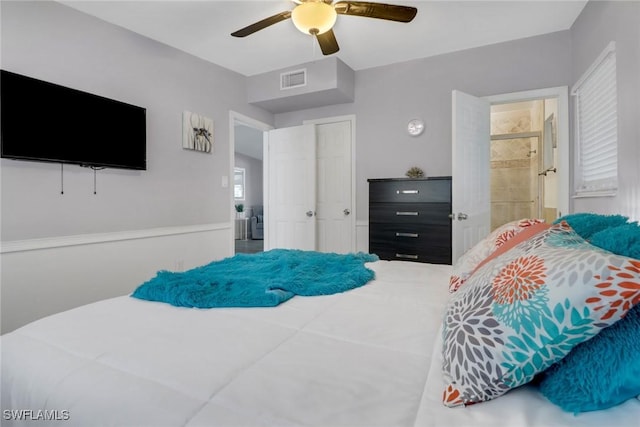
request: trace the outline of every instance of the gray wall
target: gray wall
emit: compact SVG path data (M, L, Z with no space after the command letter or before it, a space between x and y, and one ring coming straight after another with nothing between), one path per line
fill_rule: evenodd
M368 178L402 177L411 166L420 166L428 176L448 175L452 174L451 149L451 93L455 88L476 96L482 96L569 85L570 81L571 36L569 30L546 35L376 68L356 72L355 102L351 103L275 115L276 127L295 126L308 119L352 114L356 114L356 140L357 220L368 219ZM406 131L407 122L414 117L424 118L426 125L426 131L419 137L410 137Z
M624 214L640 221L640 2L634 1L607 2L601 1L590 1L574 24L571 30L572 52L571 81L576 82L611 41L616 41L618 104L618 154L619 188L616 196L608 198L583 198L574 200L574 210Z
M222 186L223 175L233 179L229 167L229 109L268 123L274 122L271 114L246 103L245 77L149 39L81 13L55 2L1 2L2 33L2 68L19 73L138 105L147 108L147 152L148 170L140 172L109 169L97 172L97 195L93 195L93 172L72 164L64 168L64 195L60 194L60 165L2 159L2 240L6 241L173 226L186 226L230 221L231 211L229 189ZM185 109L214 119L214 147L212 155L182 149L182 113ZM37 117L34 117L34 129L40 137L46 137L46 130L37 130ZM109 126L108 118L96 118L97 125Z
M263 205L263 161L239 153L235 153L235 166L238 167L245 168L245 180L246 192L244 201L237 201L235 202L244 204L245 209L250 215L249 209L254 206L259 205Z
M220 185L222 176L232 176L228 168L228 112L229 108L279 127L297 125L306 119L351 114L357 114L357 219L367 219L367 177L401 177L410 166L419 166L430 176L451 174L451 91L456 89L480 96L573 84L610 40L618 42L619 114L621 192L606 209L625 213L638 208L638 149L639 85L638 2L589 2L571 30L356 72L355 102L275 115L246 104L245 77L52 2L22 3L2 2L2 68L148 107L148 172L133 172L109 170L98 172L98 195L94 197L92 172L72 165L64 169L65 196L60 196L59 166L2 160L2 240L10 240L226 221L229 210L227 191ZM215 153L207 155L181 149L181 113L185 108L214 118ZM424 117L428 129L418 138L409 137L405 130L409 118ZM604 210L601 200L576 200L574 210Z

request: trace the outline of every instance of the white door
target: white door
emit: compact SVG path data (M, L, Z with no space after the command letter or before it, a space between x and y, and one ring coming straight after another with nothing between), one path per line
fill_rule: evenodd
M317 218L316 233L317 239L316 246L318 251L325 252L348 253L354 250L355 233L354 214L352 214L352 197L351 120L316 125L317 186L316 201Z
M355 247L355 217L353 209L352 131L352 122L348 119L334 122L310 123L302 126L272 130L266 133L265 174L265 217L266 221L264 245L265 249L286 248L342 253L352 252Z
M308 250L315 250L315 235L316 187L315 183L316 171L315 125L303 125L295 127L271 130L266 133L265 174L267 178L265 185L265 214L266 224L264 240L264 249L282 248Z
M488 100L475 97L459 91L452 91L452 208L453 213L452 236L452 259L453 263L466 251L487 235L490 230L490 170L487 166L490 161L490 105Z

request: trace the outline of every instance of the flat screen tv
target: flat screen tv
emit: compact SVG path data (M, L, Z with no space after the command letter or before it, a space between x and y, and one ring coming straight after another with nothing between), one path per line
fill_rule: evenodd
M22 160L67 163L97 168L101 167L146 170L146 109L140 107L10 72L1 69L0 80L0 107L1 157Z

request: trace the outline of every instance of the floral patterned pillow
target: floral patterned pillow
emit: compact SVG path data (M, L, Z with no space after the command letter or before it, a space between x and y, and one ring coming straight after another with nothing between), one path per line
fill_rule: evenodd
M535 224L545 223L543 219L522 219L507 223L497 228L486 237L462 255L458 260L453 267L452 274L449 285L449 291L454 292L458 290L481 263L499 248L515 236Z
M591 245L578 235L565 221L554 225L487 263L476 271L467 282L449 301L443 323L443 375L448 384L443 399L446 406L466 405L496 398L511 389L527 383L536 375L567 355L571 349L622 318L629 309L640 302L640 261L614 254Z

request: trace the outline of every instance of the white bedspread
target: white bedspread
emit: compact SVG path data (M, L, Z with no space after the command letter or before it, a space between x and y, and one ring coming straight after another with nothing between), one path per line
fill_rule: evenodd
M493 401L466 408L446 408L441 404L442 386L440 353L433 343L437 341L451 266L381 260L367 265L376 271L377 279L366 286L342 294L318 297L297 297L275 308L190 310L123 296L64 312L31 324L2 337L2 425L125 426L426 426L467 426L636 425L640 417L640 401L633 401L612 410L577 416L561 412L533 389L517 390ZM48 416L69 419L44 422L35 418ZM35 420L14 422L16 416Z

